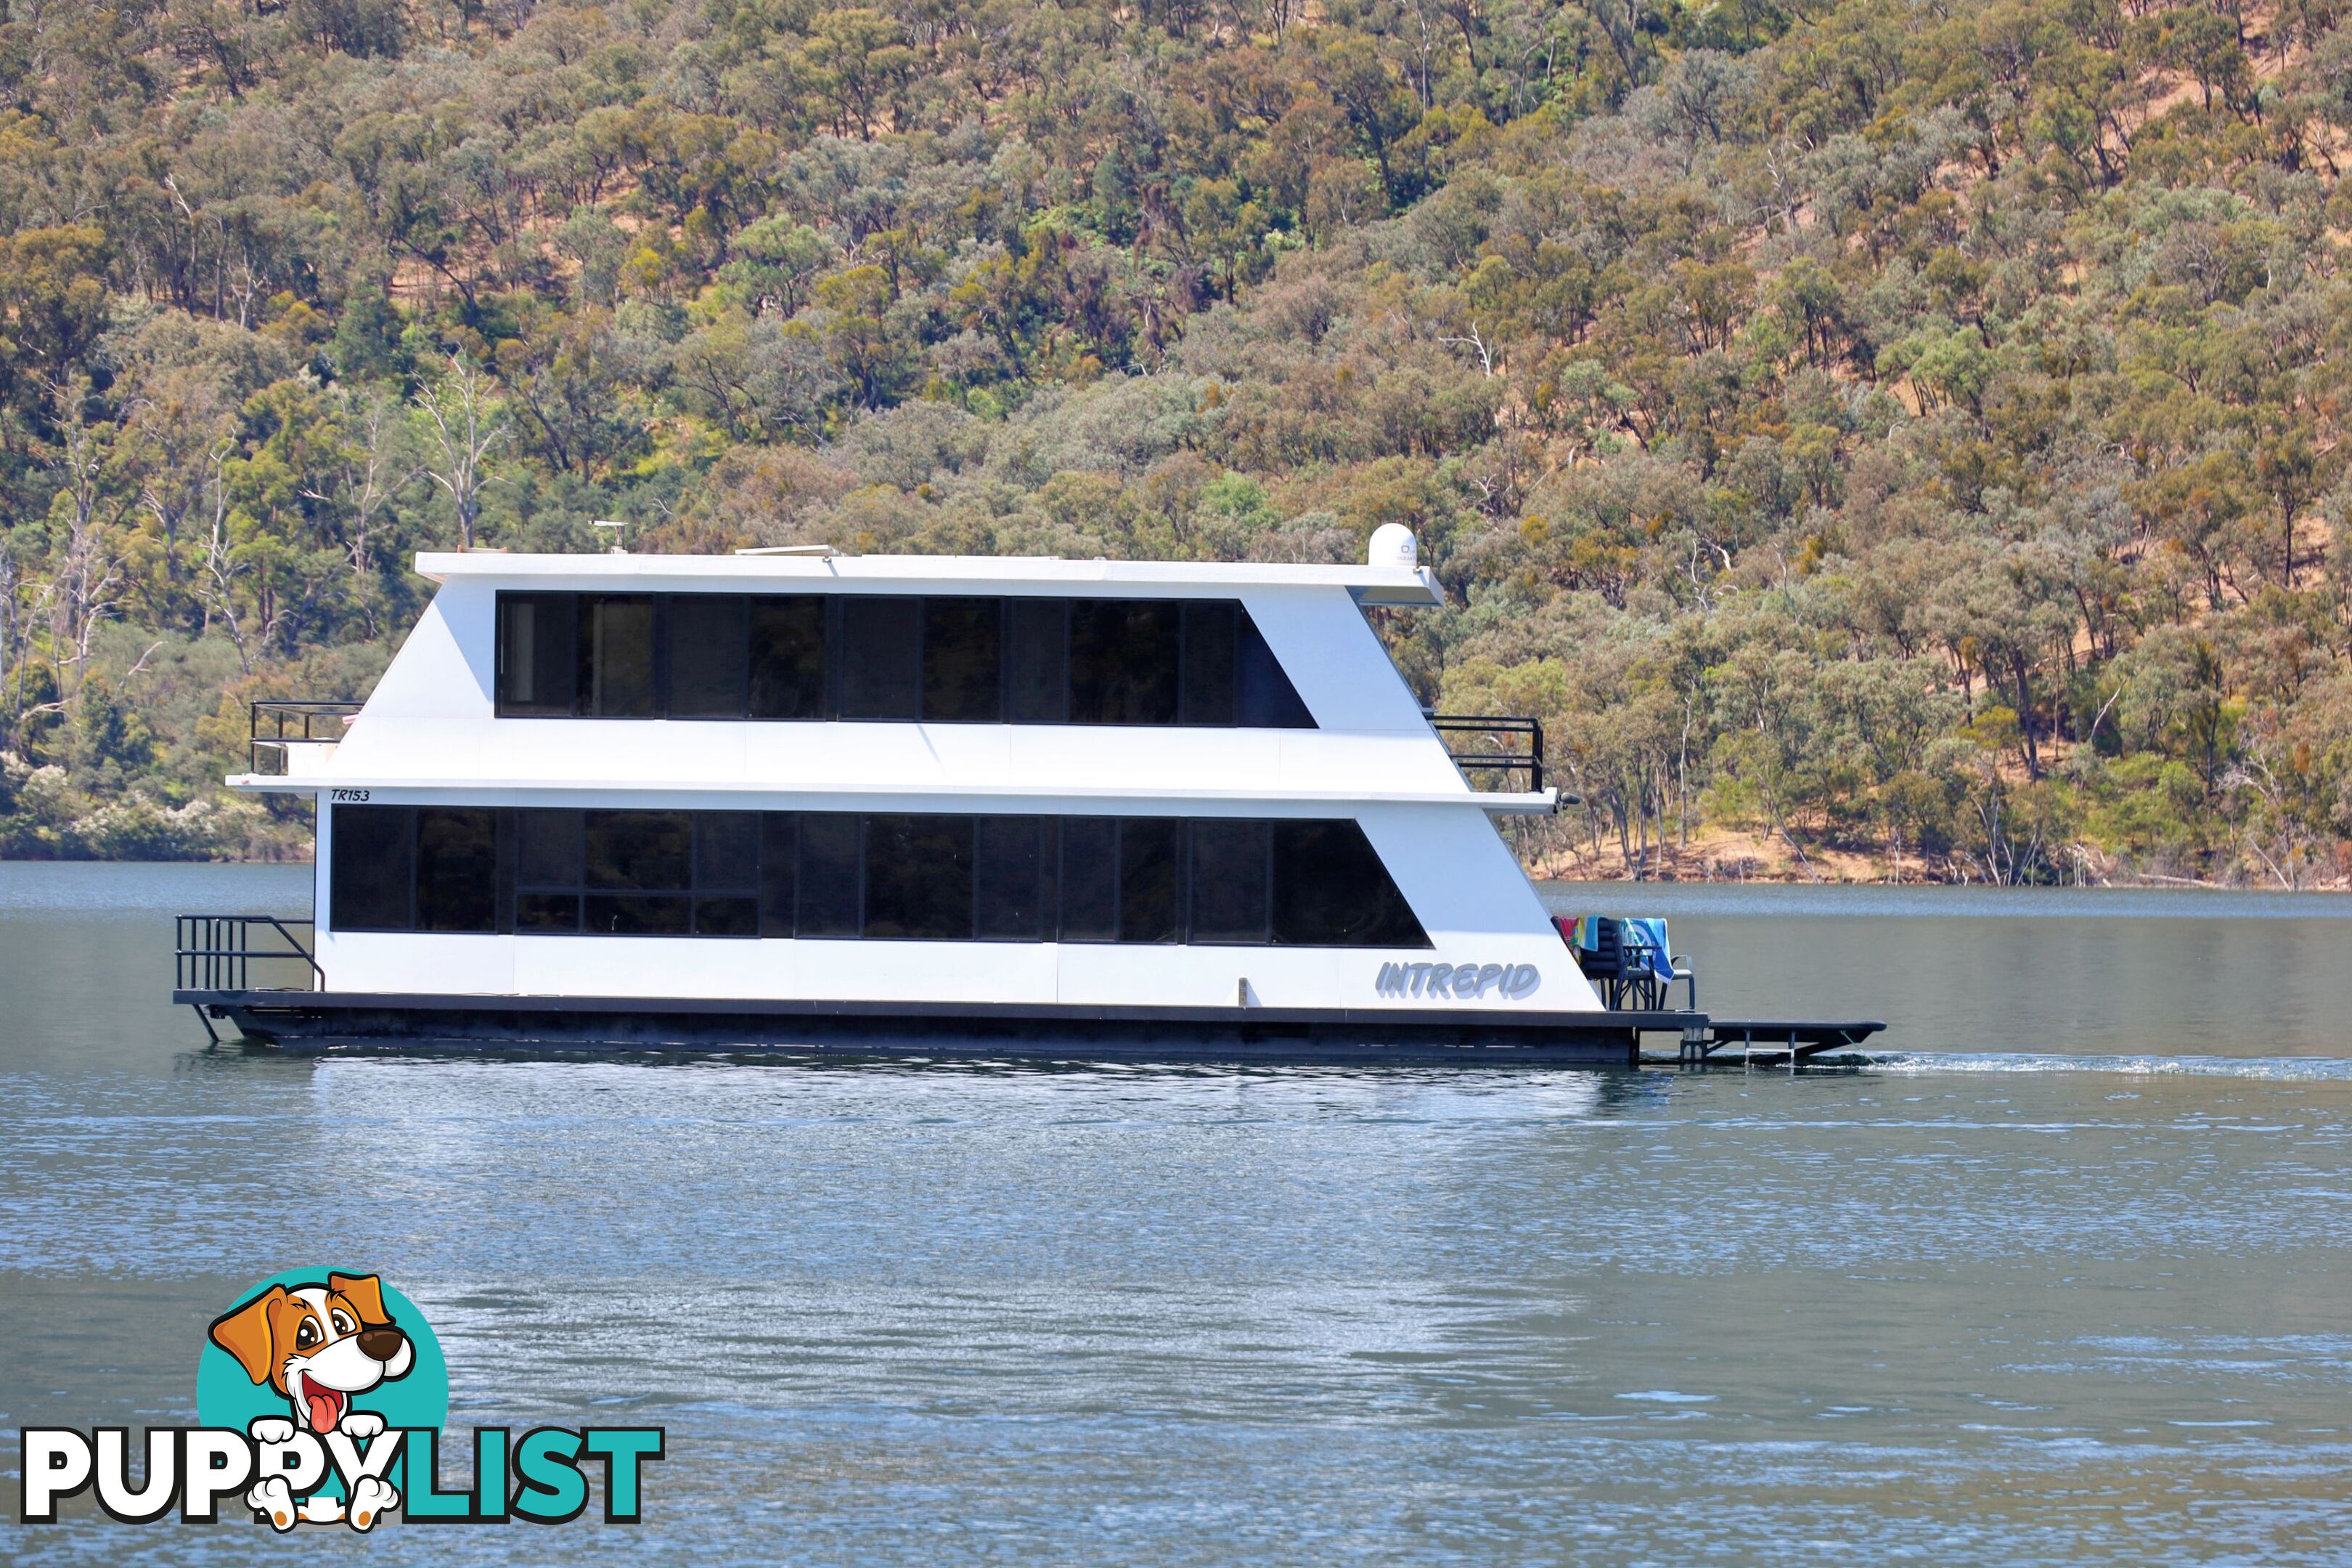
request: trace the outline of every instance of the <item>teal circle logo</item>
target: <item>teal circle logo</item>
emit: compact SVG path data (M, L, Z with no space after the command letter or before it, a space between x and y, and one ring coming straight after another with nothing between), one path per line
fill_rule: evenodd
M446 1363L439 1343L420 1309L403 1293L364 1270L316 1268L284 1271L251 1285L210 1327L197 1369L197 1411L201 1426L247 1432L257 1419L278 1420L322 1437L357 1413L380 1417L383 1427L441 1429L446 1423L449 1398Z

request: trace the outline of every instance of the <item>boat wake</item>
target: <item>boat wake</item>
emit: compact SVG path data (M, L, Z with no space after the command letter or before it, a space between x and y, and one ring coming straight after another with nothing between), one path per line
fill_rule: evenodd
M2221 1077L2272 1081L2352 1081L2352 1058L2294 1057L2228 1057L2210 1055L2091 1054L2079 1055L2015 1052L1901 1052L1864 1054L1861 1060L1873 1071L1922 1073L2105 1073L2137 1076Z

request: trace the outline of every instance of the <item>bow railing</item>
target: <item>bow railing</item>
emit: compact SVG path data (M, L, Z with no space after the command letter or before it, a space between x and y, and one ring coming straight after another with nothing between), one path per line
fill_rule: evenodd
M316 932L312 920L260 915L195 914L176 916L175 989L182 991L324 990L325 979L311 949L295 931ZM257 970L265 983L254 984Z

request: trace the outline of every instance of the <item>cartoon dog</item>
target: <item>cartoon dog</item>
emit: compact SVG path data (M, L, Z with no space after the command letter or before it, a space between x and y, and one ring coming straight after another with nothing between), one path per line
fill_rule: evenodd
M289 1400L295 1419L263 1417L251 1424L250 1434L257 1443L288 1442L303 1427L322 1438L338 1432L352 1439L370 1439L384 1430L382 1416L351 1408L352 1396L407 1373L414 1361L414 1346L385 1309L378 1277L329 1274L322 1286L273 1287L211 1324L210 1340L235 1357L255 1384L267 1384ZM343 1500L315 1495L301 1501L299 1517L308 1522L347 1521L362 1531L399 1500L397 1490L380 1479L364 1476L352 1484L347 1516ZM282 1474L260 1481L247 1492L247 1503L280 1531L289 1530L299 1515L289 1486Z

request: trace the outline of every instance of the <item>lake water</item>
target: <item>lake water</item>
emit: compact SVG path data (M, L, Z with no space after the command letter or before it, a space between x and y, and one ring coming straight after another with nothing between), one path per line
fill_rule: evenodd
M2352 1511L2352 900L1732 888L1553 889L1559 908L1667 914L1717 1009L1885 1018L1878 1064L1829 1072L1223 1071L606 1061L299 1059L216 1050L166 1001L173 911L304 907L301 868L0 866L0 1426L189 1422L204 1326L253 1279L284 1267L345 1260L379 1270L426 1310L452 1364L453 1426L664 1424L672 1457L649 1469L646 1524L310 1531L302 1550L350 1561L1075 1564L2343 1563ZM0 1554L18 1561L245 1563L268 1543L256 1526L20 1525L9 1514Z

